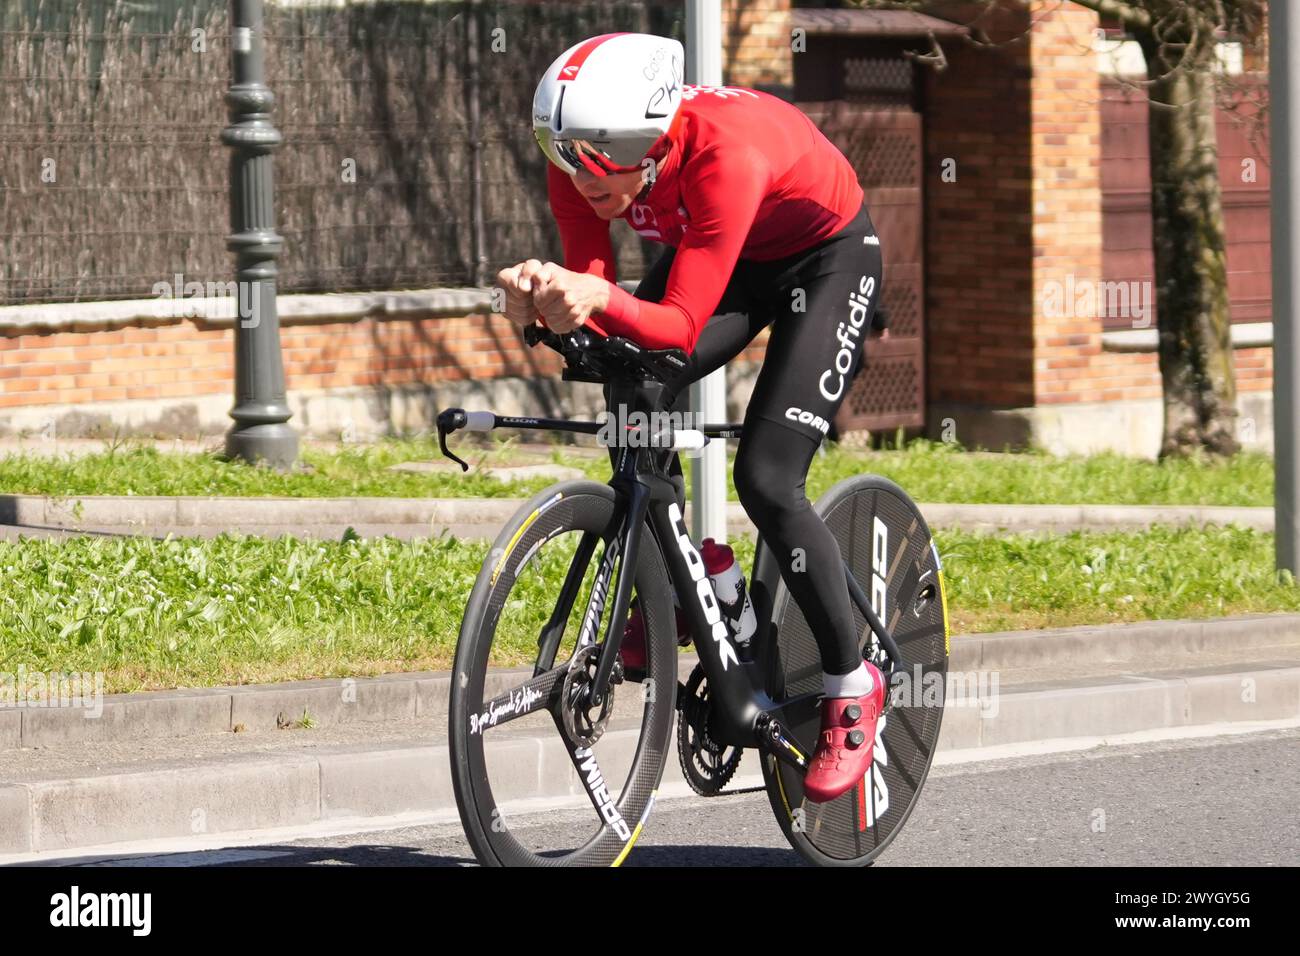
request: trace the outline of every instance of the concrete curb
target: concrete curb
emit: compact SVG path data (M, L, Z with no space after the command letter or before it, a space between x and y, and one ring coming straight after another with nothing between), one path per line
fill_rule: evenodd
M327 527L403 525L425 527L435 534L448 527L461 534L491 538L524 502L522 498L268 498L132 496L84 496L61 498L27 495L0 495L0 524L71 531L117 529L141 534L205 529L256 532L259 527ZM1131 530L1158 524L1234 524L1260 531L1274 530L1273 508L1145 505L1024 505L925 503L918 505L932 528L956 528L982 532L1012 531ZM728 527L738 533L752 533L752 525L739 503L728 503Z
M445 745L404 745L220 758L184 765L70 779L0 785L0 854L56 853L133 841L253 831L348 819L455 810ZM1008 692L998 695L996 715L989 715L980 708L949 705L939 743L939 753L989 748L991 755L1010 744L1065 740L1237 722L1293 721L1300 718L1300 666L1159 679L1143 678L1118 683ZM511 770L493 781L500 805L572 797L576 804L584 800L556 734L499 741L512 751L496 763ZM602 761L619 761L635 747L635 730L610 731L603 740ZM662 785L674 784L681 774L670 756ZM1254 699L1246 700L1241 688L1249 681Z
M949 670L972 671L1016 670L1031 667L1145 661L1149 662L1163 658L1179 661L1193 659L1197 653L1230 647L1248 661L1255 649L1300 640L1300 613L1242 615L1215 619L1156 620L1114 625L1086 625L1053 629L999 632L953 637Z
M0 753L7 749L66 746L233 732L237 726L247 731L271 731L308 713L316 726L426 718L445 718L449 708L450 672L414 672L370 678L323 679L272 684L104 695L99 715L85 707L0 706ZM530 669L500 669L488 676L487 691L493 695L523 682ZM684 681L696 663L694 654L682 654L678 676Z
M104 695L100 715L81 707L0 707L0 751L22 747L56 747L96 741L113 741L230 732L240 725L248 731L275 730L282 722L300 719L306 711L318 726L441 716L446 714L450 695L450 672L415 672L377 677L316 680L272 684ZM949 670L971 674L1090 664L1138 663L1149 666L1194 660L1197 653L1231 646L1246 661L1255 650L1293 642L1300 646L1300 614L1256 614L1222 619L1158 621L960 636L953 638ZM521 670L500 670L491 677L503 690L522 681ZM678 669L683 681L697 662L694 653L684 653Z

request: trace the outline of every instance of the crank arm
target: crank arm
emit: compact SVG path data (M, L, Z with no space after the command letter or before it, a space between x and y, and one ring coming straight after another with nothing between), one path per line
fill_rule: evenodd
M807 771L811 755L806 755L786 733L779 721L764 715L760 718L756 731L766 750L782 761L802 771Z

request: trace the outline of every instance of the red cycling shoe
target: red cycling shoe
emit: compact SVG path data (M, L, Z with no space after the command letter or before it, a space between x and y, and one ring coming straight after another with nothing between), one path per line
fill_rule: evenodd
M877 722L882 711L885 697L885 684L882 674L874 664L867 663L873 682L873 691L859 698L825 698L821 703L821 730L818 743L803 784L805 797L812 802L827 802L847 792L863 779L872 764Z
M629 670L645 671L646 663L644 636L644 624L639 606L633 608L625 628L619 654L625 668ZM691 643L689 624L683 610L675 605L678 645L685 647Z

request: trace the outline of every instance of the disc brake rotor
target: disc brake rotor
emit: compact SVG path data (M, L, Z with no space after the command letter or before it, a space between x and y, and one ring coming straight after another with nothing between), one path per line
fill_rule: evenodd
M588 702L599 656L599 647L592 645L581 650L565 676L559 703L561 723L566 737L575 746L589 748L603 735L613 708L615 685L620 679L618 664L609 686L605 687L600 706L593 706Z

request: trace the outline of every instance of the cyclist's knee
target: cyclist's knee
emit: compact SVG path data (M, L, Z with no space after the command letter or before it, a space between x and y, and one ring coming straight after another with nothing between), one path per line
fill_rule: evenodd
M750 516L792 512L809 506L804 489L804 474L800 470L792 468L773 458L760 458L738 454L733 475L734 484L741 503Z

